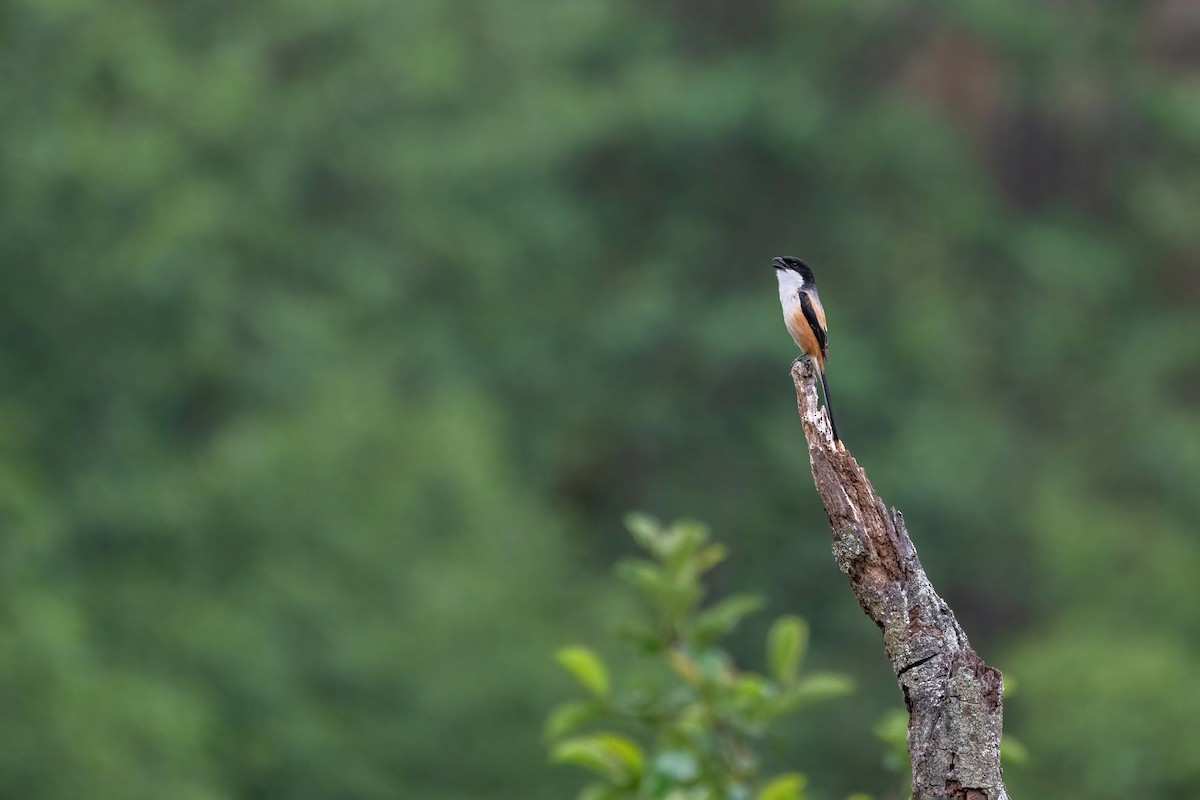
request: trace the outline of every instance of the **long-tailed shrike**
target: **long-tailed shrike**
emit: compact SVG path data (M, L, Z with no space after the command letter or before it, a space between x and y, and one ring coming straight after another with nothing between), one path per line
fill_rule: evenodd
M825 373L825 361L827 353L827 331L826 316L817 291L812 271L801 259L790 257L774 257L773 264L776 271L783 314L788 332L807 358L816 365L822 384L826 408L834 441L840 441L834 421Z

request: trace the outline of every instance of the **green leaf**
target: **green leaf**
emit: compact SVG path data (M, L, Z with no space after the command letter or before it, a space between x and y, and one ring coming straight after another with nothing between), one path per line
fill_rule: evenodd
M864 793L856 793L849 796L845 800L874 800L871 796Z
M740 675L735 682L734 689L736 697L741 701L750 704L758 703L773 691L762 677L752 673Z
M845 676L833 673L817 673L801 680L785 691L771 704L771 713L778 714L792 711L804 705L848 694L853 690L853 681Z
M674 729L689 739L696 741L709 736L709 723L708 710L704 702L695 702L685 706L678 711L674 725Z
M722 649L709 647L695 652L693 657L703 682L713 685L733 686L736 671L731 659Z
M899 708L894 708L885 713L873 727L874 735L886 744L886 748L883 757L883 764L890 771L905 774L908 770L907 731L909 718L906 710Z
M656 774L664 776L675 784L688 784L696 780L700 774L700 766L696 754L687 750L680 749L664 750L656 756L653 763L653 770Z
M638 559L624 561L618 564L617 573L620 578L640 590L648 604L653 608L662 624L668 628L673 629L679 619L694 602L697 595L696 581L680 581L667 575L665 571L654 563L644 560Z
M656 556L661 555L663 548L663 534L662 527L656 519L645 513L635 512L627 515L624 523L634 539L642 548Z
M804 791L807 781L806 776L799 773L786 773L771 780L757 795L756 800L804 800L805 795Z
M564 740L551 750L551 760L556 763L572 764L595 772L617 786L624 787L634 786L639 782L644 770L644 757L639 746L629 738L613 733L599 733L593 735Z
M735 680L730 699L742 719L742 724L748 732L761 733L767 720L772 716L771 704L777 695L775 687L762 676L751 673L743 673Z
M696 563L697 573L704 573L725 560L727 556L727 550L724 545L717 543L704 548L697 554Z
M639 780L644 770L644 756L640 747L633 741L627 737L618 734L602 733L594 737L616 755L634 778Z
M1022 743L1010 736L1004 734L1001 741L1001 754L1002 762L1009 765L1019 765L1027 763L1030 758L1029 752Z
M544 727L544 739L553 740L573 731L585 723L602 715L604 709L592 701L577 701L563 704L554 709L548 717Z
M658 600L671 593L672 589L661 569L652 562L641 559L633 559L620 562L617 566L617 575L623 580L644 592L652 600Z
M616 800L625 794L609 784L599 783L592 783L583 789L577 797L577 800Z
M732 631L744 617L762 608L765 602L758 595L738 594L725 599L696 616L693 626L693 634L699 643L704 644Z
M586 647L575 646L559 649L556 654L556 660L575 677L577 681L596 696L600 698L606 698L610 690L609 677L606 669L595 653Z
M814 673L796 683L791 691L805 702L813 702L829 698L841 696L851 693L854 688L853 680L846 676L839 673Z
M768 663L772 677L782 686L787 687L793 685L798 679L800 666L805 654L809 637L809 631L806 621L798 616L785 616L779 618L771 627L768 637Z
M750 786L743 782L735 781L730 783L725 787L724 800L750 800L751 796L751 790ZM706 800L717 797L714 794L700 796Z
M673 574L678 573L689 561L693 561L697 552L709 537L708 527L698 522L680 521L673 524L662 537L663 547L662 556L669 571Z
M686 683L694 685L700 682L703 677L698 664L687 652L678 648L673 648L667 654L667 663Z
M873 726L873 731L877 738L890 745L906 743L907 737L908 716L907 712L901 709L891 709Z

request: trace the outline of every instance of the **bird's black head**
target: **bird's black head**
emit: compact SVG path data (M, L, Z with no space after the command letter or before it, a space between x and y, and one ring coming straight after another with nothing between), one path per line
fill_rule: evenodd
M815 283L812 271L805 262L800 259L788 256L778 257L773 259L774 268L778 270L789 270L798 273L806 283Z

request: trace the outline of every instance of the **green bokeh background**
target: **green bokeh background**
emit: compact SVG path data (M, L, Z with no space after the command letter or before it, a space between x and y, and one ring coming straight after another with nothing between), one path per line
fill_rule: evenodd
M558 643L607 644L626 607L608 572L632 547L619 522L629 508L705 519L734 552L712 592L762 591L774 613L802 613L812 625L815 664L855 676L855 696L805 712L774 757L809 776L817 800L894 787L870 727L900 701L875 632L828 555L828 527L811 484L788 371L794 351L780 320L770 256L798 254L814 265L830 320L829 376L843 436L887 501L901 507L929 572L986 659L1016 678L1006 722L1031 757L1006 775L1013 798L1185 798L1200 780L1200 19L1194 2L907 2L603 0L263 0L259 2L11 0L0 12L0 796L32 798L391 798L548 800L570 796L581 776L545 763L540 720L573 690L550 656ZM766 619L741 644L753 667Z

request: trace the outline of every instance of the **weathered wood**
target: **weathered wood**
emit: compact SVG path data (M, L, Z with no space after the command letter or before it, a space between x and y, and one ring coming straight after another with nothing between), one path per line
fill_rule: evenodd
M912 797L1007 800L1000 763L1003 682L1000 671L985 664L972 648L949 606L939 597L925 573L899 511L888 509L874 490L862 468L845 448L833 441L827 415L818 406L814 369L800 358L793 365L792 371L815 484L831 524L834 558L848 579L861 607L882 631L885 651L895 673L909 713L908 746L912 767Z

